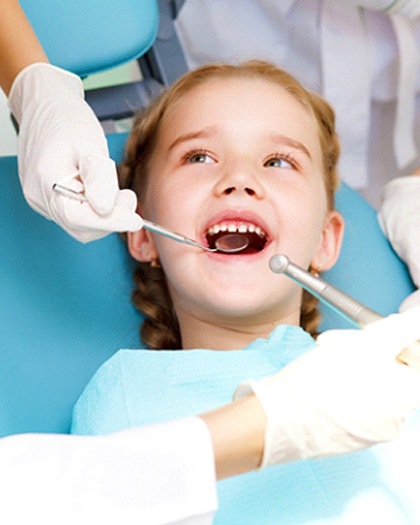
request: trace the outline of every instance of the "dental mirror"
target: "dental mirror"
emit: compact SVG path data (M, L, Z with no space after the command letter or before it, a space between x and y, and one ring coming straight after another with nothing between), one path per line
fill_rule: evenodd
M247 237L243 235L236 233L229 233L220 237L216 240L215 245L218 251L226 253L237 253L246 249L249 245L249 241Z
M215 243L215 248L211 248L185 236L174 232L152 222L144 219L142 219L144 228L153 232L164 236L173 240L199 248L209 252L237 253L246 249L249 245L249 241L247 237L238 233L228 233L218 238ZM81 202L87 202L85 195L65 186L55 183L53 186L53 190L59 194Z

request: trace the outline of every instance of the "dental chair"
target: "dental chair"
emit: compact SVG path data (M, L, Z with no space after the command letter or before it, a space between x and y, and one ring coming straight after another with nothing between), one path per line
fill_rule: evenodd
M68 432L73 405L92 375L104 361L121 348L141 348L138 332L141 319L130 302L132 266L123 242L117 234L86 245L76 242L53 223L46 220L29 208L20 190L16 157L2 157L0 161L2 186L0 197L0 436L24 432ZM123 1L99 0L83 2L83 9L74 9L75 2L62 2L59 9L53 0L21 0L22 4L52 62L84 76L143 56L145 83L124 88L123 102L115 102L117 118L125 116L181 73L186 65L181 54L175 59L168 50L172 39L178 46L171 22L170 4L166 1L144 0ZM334 269L324 274L324 278L383 315L397 311L399 304L414 288L405 266L398 258L381 232L373 209L354 191L343 184L337 194L337 207L344 215L347 223L342 253ZM108 135L111 157L118 162L122 157L127 134ZM346 322L327 308L323 308L324 315L323 328L350 327ZM106 103L93 103L100 118L110 118ZM177 66L168 73L165 65L168 61ZM106 97L115 95L114 90L107 90ZM68 29L69 20L73 20L72 29ZM43 22L48 15L48 26Z

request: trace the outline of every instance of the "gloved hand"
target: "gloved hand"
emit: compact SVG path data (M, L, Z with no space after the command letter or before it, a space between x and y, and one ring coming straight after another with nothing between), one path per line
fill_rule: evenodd
M49 64L40 63L27 66L16 78L9 94L9 107L20 126L18 152L19 174L24 195L33 209L48 219L53 220L72 236L82 242L88 242L105 236L112 231L136 231L142 227L141 218L135 213L136 197L133 192L119 190L114 162L110 159L104 133L93 112L84 100L82 83L79 77ZM76 190L85 192L88 202L80 203L57 194L51 188L56 182Z
M396 437L408 415L420 405L420 371L400 363L395 359L403 348L420 338L420 307L401 314L395 314L372 324L361 330L336 330L326 332L319 337L315 348L274 375L261 380L240 385L235 393L236 400L254 391L266 415L265 449L261 467L302 459L332 456L362 449L377 443L388 441Z
M408 266L412 278L416 286L420 289L420 169L412 176L396 178L387 184L383 192L381 208L378 217L382 229L397 253ZM407 298L400 307L400 312L420 304L420 294L418 290Z

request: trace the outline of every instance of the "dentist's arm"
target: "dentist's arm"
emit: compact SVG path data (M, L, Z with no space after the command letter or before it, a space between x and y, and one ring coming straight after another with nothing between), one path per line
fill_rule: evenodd
M9 97L9 106L20 127L18 153L20 178L24 194L29 204L39 213L58 224L71 235L82 242L98 239L114 231L134 231L141 228L141 220L135 212L136 198L132 192L119 190L114 162L110 158L104 133L95 115L84 100L83 86L79 77L49 64L48 60L19 3L14 0L5 0L2 4L2 14L0 18L0 85ZM72 201L56 194L51 188L56 181L78 191L84 191L89 202L81 203Z
M136 525L140 523L166 524L211 525L217 504L215 463L218 479L256 469L261 461L264 443L265 416L254 395L199 417L187 418L172 422L132 429L103 436L85 436L42 434L23 434L0 439L0 522L15 525L42 520L43 525L68 524L87 525L112 522Z
M0 86L8 97L13 82L18 73L27 66L35 62L42 63L48 63L48 59L42 47L17 0L4 0L2 3L2 15L0 18L0 54L1 58L0 77Z
M198 418L188 418L175 422L129 430L105 436L85 436L38 434L24 434L0 439L0 522L9 525L21 525L25 523L41 522L46 525L66 524L90 525L94 523L122 523L126 525L136 525L140 523L171 524L210 525L217 506L216 488L212 445L206 425Z

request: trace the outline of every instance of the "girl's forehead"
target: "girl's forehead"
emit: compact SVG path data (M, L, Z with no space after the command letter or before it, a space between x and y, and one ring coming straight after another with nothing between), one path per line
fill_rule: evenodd
M229 76L225 77L215 77L203 80L199 84L186 89L184 93L180 94L168 110L176 110L178 105L199 104L204 101L208 104L215 103L216 105L225 103L234 108L242 103L249 104L249 110L261 108L265 105L276 103L280 105L285 104L291 104L298 111L302 111L309 114L309 110L294 96L287 91L285 86L271 79L252 77L242 77ZM206 106L201 106L204 111Z
M313 111L307 107L281 85L273 81L264 78L232 77L216 77L204 81L188 90L174 101L168 108L161 122L161 133L166 136L175 135L181 130L188 133L188 128L192 127L198 130L202 127L221 126L225 129L233 128L244 132L248 129L265 131L290 133L292 137L309 142L307 147L318 149L319 145L319 129Z

